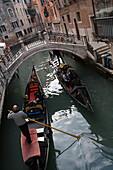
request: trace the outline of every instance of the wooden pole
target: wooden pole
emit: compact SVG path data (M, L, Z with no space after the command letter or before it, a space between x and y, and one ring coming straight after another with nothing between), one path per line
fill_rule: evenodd
M82 137L69 133L56 128L50 126L46 124L42 123L38 121L36 121L30 118L27 118L30 120L42 125L50 128L56 130L65 134L69 135L78 139L82 138Z

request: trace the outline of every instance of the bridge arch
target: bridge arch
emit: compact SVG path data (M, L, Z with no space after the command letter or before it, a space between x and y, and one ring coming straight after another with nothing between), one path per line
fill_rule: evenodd
M31 46L30 45L24 46L23 46L22 50L21 55L16 58L8 67L5 72L5 74L7 78L7 79L9 83L13 75L19 66L26 60L32 56L40 52L47 51L56 50L69 52L81 58L82 59L84 59L86 57L86 53L85 46L83 45L71 44L57 43L54 42L50 43L43 43L36 45L38 46L33 46L33 42Z

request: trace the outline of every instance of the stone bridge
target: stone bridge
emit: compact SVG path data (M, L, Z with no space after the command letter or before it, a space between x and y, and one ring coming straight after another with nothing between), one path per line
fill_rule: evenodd
M22 40L20 41L21 45L22 48L17 52L18 53L11 57L10 57L9 61L5 61L5 65L1 64L3 65L1 66L4 74L8 82L10 81L14 73L21 64L27 59L33 55L39 52L44 51L55 50L66 51L71 53L83 59L87 56L86 51L85 37L84 40L85 41L80 41L77 43L76 44L72 42L60 42L50 41L48 38L48 36L46 32L44 35L44 39L46 40L39 41L41 40L32 43L25 46Z

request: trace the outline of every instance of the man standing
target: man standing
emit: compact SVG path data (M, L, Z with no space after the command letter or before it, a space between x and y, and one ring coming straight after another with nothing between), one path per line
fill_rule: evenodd
M13 119L18 127L19 127L21 131L26 138L29 145L31 142L32 142L30 137L30 133L29 132L27 123L25 119L26 117L27 119L27 114L22 111L19 111L18 106L16 105L13 106L13 111L8 111L10 112L7 117L9 119Z

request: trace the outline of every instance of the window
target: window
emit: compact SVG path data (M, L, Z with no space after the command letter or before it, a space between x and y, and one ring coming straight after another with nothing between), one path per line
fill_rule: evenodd
M40 0L41 4L42 7L44 4L44 0Z
M1 26L0 27L0 32L2 33L3 32Z
M31 22L34 23L34 18L31 18Z
M24 24L22 20L20 20L22 26L24 26Z
M77 20L80 21L81 21L80 12L76 12Z
M28 22L31 23L30 19L28 19Z
M23 14L23 12L21 8L20 9L22 16Z
M57 15L55 7L54 8L54 9L56 17L57 17Z
M28 11L25 9L24 8L26 15L28 15Z
M19 3L19 0L16 1Z
M70 15L67 15L68 23L71 23Z
M38 20L42 21L42 18L40 13L38 13L37 16Z
M32 27L30 27L30 31L32 32Z
M17 14L19 15L18 9L16 7Z
M54 17L54 14L52 8L50 11L51 16Z
M65 22L64 16L62 16L62 21Z
M18 22L16 21L12 23L12 26L15 30L15 28L19 27Z
M19 38L19 37L23 37L23 35L21 31L20 31L16 33L16 37Z
M58 9L61 7L60 2L61 1L57 0L58 5Z
M12 9L10 7L8 10L8 13L11 18L14 17L14 14Z
M30 29L31 28L27 28L29 34L31 32Z
M1 25L0 27L0 31L1 33L6 31L6 29L5 25Z
M27 32L24 28L24 33L26 36Z
M3 39L8 39L8 35L7 35L3 37L5 38Z

